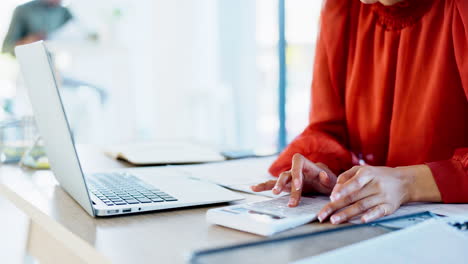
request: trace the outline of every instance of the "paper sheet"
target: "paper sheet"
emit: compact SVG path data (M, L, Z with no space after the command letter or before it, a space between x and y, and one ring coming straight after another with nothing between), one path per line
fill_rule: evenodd
M468 260L468 252L466 248L468 244L468 237L463 233L467 231L459 231L443 221L432 219L411 227L398 231L387 234L319 255L294 262L294 264L311 264L318 263L323 264L340 263L355 264L378 263L382 264L391 263L423 263L427 264L446 263L460 263Z
M468 204L434 204L430 205L432 207L429 211L436 214L447 216L455 216L464 215L468 214Z
M230 189L261 195L268 197L275 198L287 195L288 194L275 195L270 191L255 193L251 191L250 186L270 180L277 179L268 173L268 169L271 164L276 158L276 156L260 158L252 158L230 161L197 165L191 165L177 166L177 168L188 173L195 178L212 182Z
M402 216L407 215L429 211L435 214L446 216L454 216L468 214L468 204L449 204L427 203L415 203L401 206L397 211L390 215L377 220L380 220ZM361 223L360 219L361 215L349 221L352 223L357 224Z

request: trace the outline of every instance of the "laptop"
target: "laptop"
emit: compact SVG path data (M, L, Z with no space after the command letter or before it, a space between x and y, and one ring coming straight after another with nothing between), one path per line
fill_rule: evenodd
M52 60L44 42L40 41L34 43L16 47L16 53L25 82L39 131L44 140L46 151L52 171L63 189L92 216L106 216L127 214L192 206L229 202L244 199L238 194L230 191L214 184L201 181L175 173L160 173L161 169L146 169L120 170L88 174L84 175L76 149L62 102Z

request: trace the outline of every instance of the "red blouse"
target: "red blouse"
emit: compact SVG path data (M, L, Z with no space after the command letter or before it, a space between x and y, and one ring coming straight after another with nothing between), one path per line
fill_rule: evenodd
M398 166L426 164L431 168L444 202L449 203L468 202L468 0L408 0L389 7L380 4L366 5L357 0L327 0L322 13L322 26L317 46L312 87L312 100L309 126L284 151L272 165L269 172L275 175L290 169L292 154L301 153L312 161L325 163L336 173L340 173L357 164L360 158L370 165Z

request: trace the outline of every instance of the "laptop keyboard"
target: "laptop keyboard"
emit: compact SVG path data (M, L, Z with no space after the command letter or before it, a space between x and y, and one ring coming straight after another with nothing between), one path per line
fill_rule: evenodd
M104 174L94 174L87 177L87 182L90 192L107 205L109 206L120 205L127 205L156 203L177 201L177 199L163 191L148 185L133 175L126 173L108 173Z

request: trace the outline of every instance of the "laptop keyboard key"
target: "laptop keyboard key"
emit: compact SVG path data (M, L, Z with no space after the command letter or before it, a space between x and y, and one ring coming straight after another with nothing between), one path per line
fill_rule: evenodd
M166 201L178 201L176 198L172 197L161 197Z
M138 198L137 200L141 202L142 203L151 203L151 200L147 198Z

